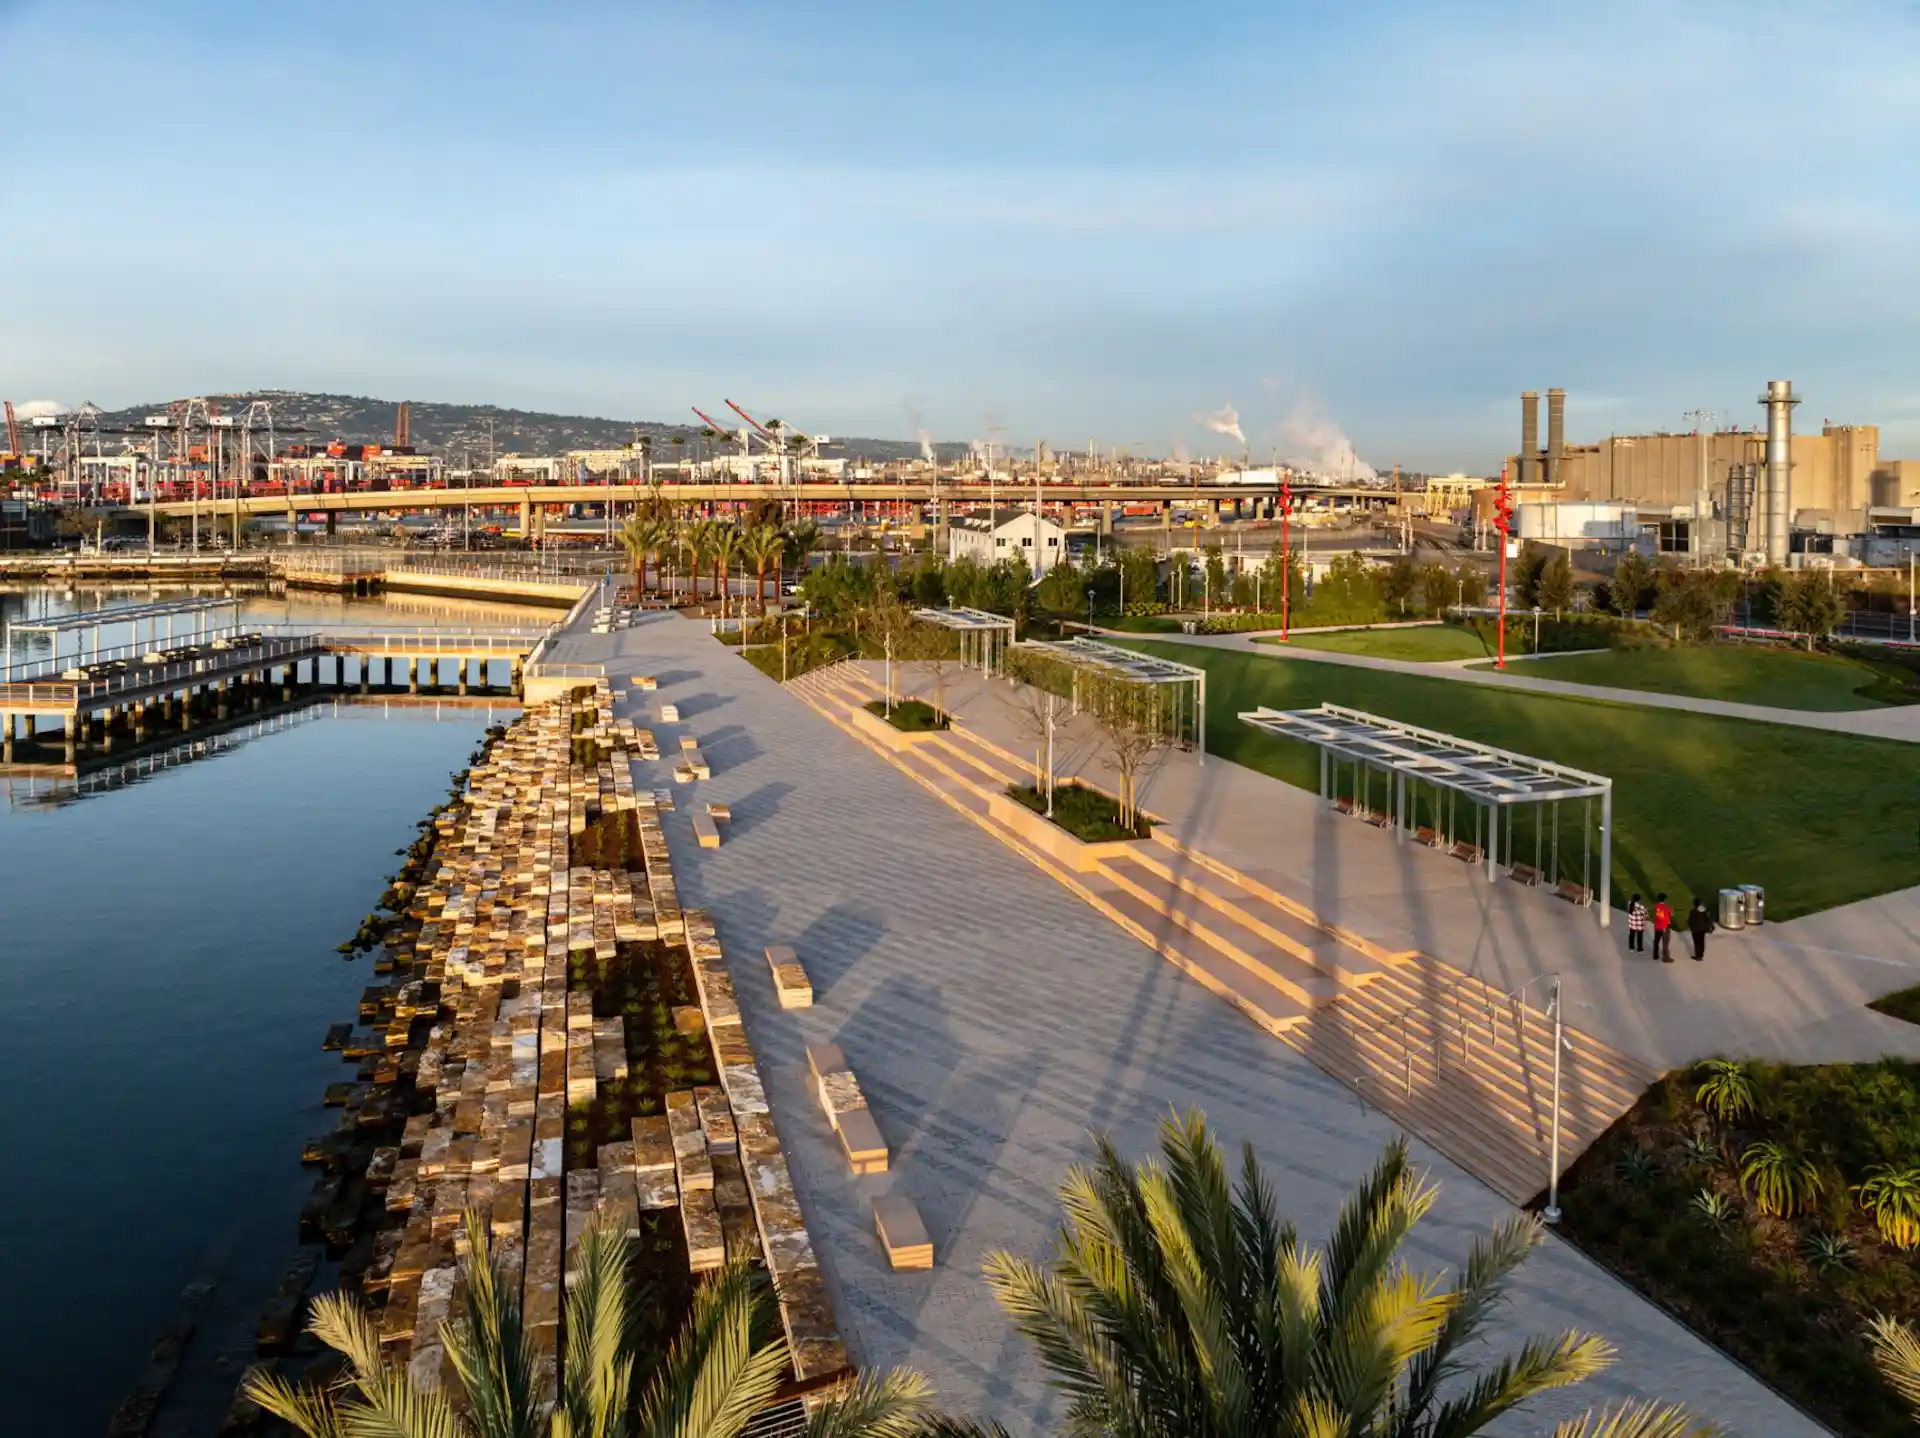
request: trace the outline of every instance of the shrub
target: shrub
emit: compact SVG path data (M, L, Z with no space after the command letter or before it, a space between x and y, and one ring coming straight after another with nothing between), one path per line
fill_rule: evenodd
M1731 1124L1754 1112L1756 1105L1755 1089L1746 1065L1732 1060L1715 1059L1704 1062L1695 1073L1701 1080L1695 1094L1696 1101L1722 1125Z
M1842 1234L1831 1232L1818 1232L1807 1237L1802 1244L1802 1252L1810 1266L1821 1272L1831 1272L1851 1267L1856 1252L1851 1242Z
M1821 1178L1813 1164L1778 1141L1767 1140L1751 1144L1743 1155L1741 1177L1761 1213L1772 1216L1788 1216L1808 1205L1822 1190Z
M1856 1189L1863 1207L1873 1215L1882 1237L1904 1252L1920 1244L1920 1168L1877 1166Z
M1722 1228L1736 1216L1736 1210L1732 1202L1724 1194L1709 1188L1702 1188L1694 1196L1691 1202L1693 1211L1715 1229Z

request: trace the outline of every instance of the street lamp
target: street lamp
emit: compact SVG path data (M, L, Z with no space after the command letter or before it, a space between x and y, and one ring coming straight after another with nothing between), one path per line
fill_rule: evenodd
M1500 537L1499 592L1499 610L1496 669L1504 670L1504 648L1507 601L1507 563L1512 513L1512 498L1509 490L1507 466L1503 462L1495 503L1495 525Z
M1283 479L1280 486L1282 529L1282 598L1281 611L1282 625L1281 642L1288 642L1289 618L1291 554L1290 547L1290 524L1291 490L1290 483Z
M1094 603L1095 589L1090 585L1087 590L1088 612L1089 616L1088 623L1089 635L1094 631Z

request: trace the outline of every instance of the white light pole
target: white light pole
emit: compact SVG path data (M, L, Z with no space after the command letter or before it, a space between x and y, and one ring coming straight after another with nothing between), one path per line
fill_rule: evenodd
M1549 1190L1548 1202L1542 1216L1548 1225L1557 1225L1562 1215L1558 1202L1563 1034L1562 995L1560 978L1556 977L1552 983L1550 1006L1552 1021L1553 1066Z

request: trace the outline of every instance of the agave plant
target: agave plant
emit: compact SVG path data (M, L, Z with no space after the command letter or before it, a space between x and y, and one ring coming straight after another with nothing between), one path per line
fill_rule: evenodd
M1127 1438L1172 1434L1366 1434L1373 1438L1474 1434L1542 1392L1581 1381L1609 1364L1614 1352L1603 1339L1575 1332L1531 1340L1492 1366L1472 1371L1470 1352L1498 1308L1508 1279L1542 1237L1536 1220L1518 1216L1478 1242L1451 1283L1407 1269L1400 1247L1432 1205L1437 1191L1411 1168L1403 1140L1394 1142L1344 1205L1324 1250L1309 1250L1279 1217L1273 1190L1248 1146L1235 1181L1198 1113L1163 1122L1159 1159L1131 1165L1101 1136L1094 1167L1073 1169L1059 1195L1067 1216L1051 1263L1045 1267L999 1252L987 1259L988 1284L1073 1405L1068 1430ZM1566 1426L1568 1438L1644 1438L1703 1432L1672 1410L1641 1407ZM946 1421L937 1433L978 1432Z
M1690 1133L1681 1141L1680 1150L1683 1161L1688 1168L1713 1168L1722 1162L1725 1156L1723 1148L1705 1133Z
M1642 1186L1658 1173L1658 1164L1654 1157L1645 1149L1636 1146L1628 1149L1615 1163L1615 1172L1625 1182L1633 1186Z
M1765 1140L1749 1145L1742 1157L1741 1178L1762 1214L1773 1216L1788 1216L1806 1206L1821 1193L1823 1187L1820 1175L1811 1162L1777 1141Z
M515 1291L502 1283L489 1253L486 1219L471 1209L466 1215L467 1255L461 1266L462 1310L439 1330L458 1385L458 1398L436 1386L413 1388L406 1370L383 1356L375 1321L354 1301L336 1293L314 1300L311 1330L348 1361L348 1375L333 1388L295 1387L276 1375L249 1377L244 1391L265 1411L313 1438L535 1438L544 1428L555 1438L735 1438L775 1395L787 1367L786 1348L774 1333L764 1283L742 1264L731 1264L697 1291L688 1321L669 1351L642 1355L628 1282L629 1242L624 1234L596 1223L580 1239L566 1293L566 1342L557 1394L548 1390ZM910 1438L927 1418L929 1389L918 1373L898 1371L861 1380L810 1415L807 1438Z
M1702 1188L1694 1196L1691 1202L1691 1208L1714 1228L1721 1228L1736 1216L1736 1209L1726 1195L1710 1188Z
M1717 1059L1704 1062L1697 1071L1703 1077L1695 1092L1696 1101L1723 1126L1732 1124L1754 1112L1757 1100L1753 1083L1746 1064L1730 1060Z
M1809 1265L1820 1271L1831 1272L1850 1267L1856 1255L1855 1247L1844 1235L1830 1232L1821 1232L1809 1236L1802 1244L1802 1253Z
M1867 1179L1855 1188L1863 1207L1873 1214L1882 1237L1905 1252L1920 1244L1920 1168L1883 1166L1870 1170Z

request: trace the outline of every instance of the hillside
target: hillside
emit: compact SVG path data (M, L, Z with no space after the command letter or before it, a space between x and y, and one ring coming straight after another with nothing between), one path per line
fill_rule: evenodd
M491 441L495 453L549 454L568 450L618 448L642 436L654 437L656 458L671 459L676 453L671 441L676 435L692 446L701 426L524 411L493 406L414 401L411 405L411 435L414 446L459 459L464 451L483 463ZM388 443L393 440L398 401L368 397L286 391L258 391L221 398L222 409L237 411L256 399L271 403L276 425L302 429L315 442ZM882 439L838 439L823 448L824 455L886 459L911 457L919 452L916 442ZM138 428L147 415L166 411L165 403L107 412L100 418L103 428ZM965 452L965 445L939 446L943 457Z

